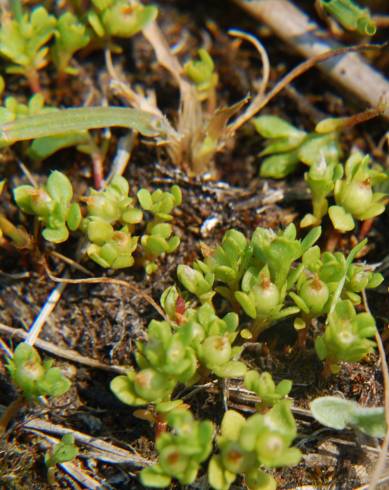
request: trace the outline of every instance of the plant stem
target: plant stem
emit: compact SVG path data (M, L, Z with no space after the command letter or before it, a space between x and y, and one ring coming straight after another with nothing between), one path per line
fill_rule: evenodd
M24 397L20 396L10 404L5 410L0 420L0 437L6 431L7 427L10 422L16 415L20 408L24 405L26 401Z
M41 88L39 76L38 72L35 68L31 68L27 73L26 71L26 77L30 86L31 89L34 94L42 92Z
M11 222L0 212L0 228L5 236L11 239L16 248L31 248L31 240L29 235L24 231L19 229Z

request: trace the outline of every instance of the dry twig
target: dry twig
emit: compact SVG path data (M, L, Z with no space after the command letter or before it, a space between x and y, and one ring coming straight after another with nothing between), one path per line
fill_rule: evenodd
M240 0L233 1L255 18L265 23L273 30L275 34L306 58L311 58L330 50L340 48L340 44L328 38L325 31L321 30L318 25L290 1L284 0L254 0L250 1ZM334 81L344 87L350 93L354 95L372 107L378 106L383 97L389 97L389 82L358 55L353 53L345 53L340 59L324 61L318 67ZM385 118L389 118L389 106L384 113Z
M91 358L84 356L73 350L69 349L64 349L54 344L40 339L35 339L35 346L42 350L43 350L64 359L94 368L117 373L124 374L129 369L123 366L107 365ZM9 336L24 339L29 335L21 329L13 328L0 322L0 331L1 333Z

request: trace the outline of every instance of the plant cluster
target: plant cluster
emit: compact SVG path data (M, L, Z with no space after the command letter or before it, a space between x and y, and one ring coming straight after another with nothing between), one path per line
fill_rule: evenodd
M383 280L382 275L369 270L361 264L352 264L355 253L350 254L348 259L340 252L321 252L319 247L314 245L321 233L320 228L313 228L303 240L296 239L296 230L293 224L278 233L262 228L257 228L249 242L238 230L229 230L224 236L220 245L213 250L206 249L204 261L196 260L192 267L185 265L178 266L177 272L178 278L185 288L205 304L210 304L216 293L225 299L224 308L241 309L251 320L249 327L241 332L242 337L256 339L262 332L281 319L291 315L295 316L294 324L300 335L300 340L304 342L308 328L314 318L326 317L331 312L323 339L340 333L339 323L331 309L334 303L339 310L346 303L350 314L354 312L350 319L356 315L354 306L361 303L360 293L363 289L377 287ZM335 343L333 345L337 355L323 347L318 351L320 359L328 359L333 366L341 360L361 360L370 349L357 349L351 357L347 359L340 344ZM362 328L353 328L353 343L373 346L374 342L365 339L375 335L375 320L368 314L370 328L366 330ZM325 340L317 340L321 346ZM339 292L339 284L343 285Z
M35 216L43 226L42 235L45 239L53 243L64 243L69 237L70 233L79 230L87 236L89 243L86 249L87 255L102 267L117 269L131 267L134 263L133 253L139 248L139 236L134 235L135 226L144 222L144 210L150 217L140 240L142 260L148 273L153 272L157 266L154 260L163 254L172 252L179 246L179 238L173 234L171 213L181 202L181 193L178 186L173 186L170 192L165 192L159 189L152 193L142 188L137 195L141 208L137 207L135 198L129 197L129 183L121 176L115 176L105 190L99 191L91 189L89 195L80 199L80 203L73 200L73 189L70 181L62 172L54 171L49 176L45 185L38 188L31 185L23 185L14 189L15 202L24 213ZM85 211L80 205L86 203Z
M246 419L236 411L230 410L225 413L221 425L221 432L216 441L219 454L212 456L208 469L208 476L211 487L217 490L228 490L239 474L243 475L247 486L251 490L273 490L277 487L273 477L262 470L262 468L275 468L285 466L292 466L298 464L301 458L301 454L299 450L290 446L297 434L296 425L290 409L290 401L278 401L266 414L257 413Z
M137 341L136 360L140 370L136 372L133 368L125 375L118 376L111 381L111 389L120 400L129 405L144 405L148 403L157 404L157 411L160 405L170 401L174 390L179 383L190 386L201 378L207 378L209 373L224 378L244 376L246 369L245 365L237 359L241 352L241 347L232 345L238 334L238 316L234 313L228 313L223 318L219 318L210 304L205 304L197 308L187 308L173 286L164 292L161 303L166 310L171 312L183 309L179 316L179 323L171 319L167 321L151 320L147 332L147 341Z
M79 70L70 64L75 53L98 40L104 45L108 45L111 37L121 37L128 38L140 31L157 16L157 9L153 6L144 6L137 2L130 4L122 0L103 1L95 0L89 10L78 15L68 11L57 17L48 13L44 6L35 7L30 13L24 13L19 0L12 0L12 13L4 12L2 16L2 25L0 31L0 56L6 59L9 63L6 68L7 73L25 76L34 92L40 92L39 71L52 61L60 78L66 75L77 75Z
M308 133L297 128L288 122L276 116L268 115L264 115L253 119L252 121L256 130L262 137L266 139L265 148L259 155L265 157L261 164L260 171L260 177L265 177L278 179L283 178L294 172L300 162L310 166L318 163L318 156L332 165L336 165L339 161L341 152L338 141L338 134L335 130L324 134L316 132Z
M254 371L252 371L253 376L247 376L247 386L260 384L263 399L267 399L269 408L262 413L258 413L246 419L236 411L230 410L226 412L222 420L220 433L216 439L217 454L212 456L208 465L208 483L216 490L228 490L239 474L243 476L249 490L273 490L277 487L274 478L270 475L264 472L262 468L276 468L298 464L302 455L299 450L290 446L297 434L295 421L291 411L291 401L281 400L291 388L290 382L281 383L274 388L271 377L261 375L254 379ZM165 432L157 437L156 446L159 457L157 463L143 470L140 475L141 481L147 487L165 488L170 485L172 478L176 479L183 485L192 484L196 478L201 464L210 456L214 434L214 425L208 420L196 421L188 409L175 407L165 417L172 432Z
M143 485L147 487L153 487L164 488L170 485L172 478L176 479L183 485L189 485L194 482L197 476L201 463L207 459L212 450L212 443L214 435L214 427L211 421L196 421L188 410L182 409L177 409L168 414L167 418L167 422L172 431L163 433L157 438L156 445L159 455L158 462L150 467L143 469L140 474L140 478Z
M33 347L26 343L20 343L15 350L13 356L8 361L7 368L13 381L18 388L23 392L23 396L28 400L34 400L41 396L60 396L68 391L70 387L70 382L62 373L59 368L53 367L53 360L42 361L37 350Z
M387 180L386 174L378 169L370 168L371 158L367 155L365 156L359 152L354 152L347 160L344 167L340 164L328 163L324 157L320 161L313 164L305 175L306 180L312 196L313 214L306 214L301 223L302 227L320 224L322 219L327 213L335 229L343 233L355 228L355 220L362 221L370 219L384 212L388 194L374 191L377 185ZM328 200L330 196L334 196L335 204L329 207Z

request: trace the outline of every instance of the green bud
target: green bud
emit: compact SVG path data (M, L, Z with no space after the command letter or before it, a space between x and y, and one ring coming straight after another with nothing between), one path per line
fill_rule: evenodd
M267 278L263 278L260 284L253 287L251 295L255 302L256 309L259 314L264 314L269 313L275 309L278 305L280 300L280 295L277 286L273 283Z
M230 360L232 351L230 342L227 337L221 336L211 336L206 338L202 345L202 356L204 360L207 365L222 365L226 363Z
M304 282L304 283L299 291L299 295L308 307L311 313L317 315L322 313L325 306L329 298L329 290L327 285L317 277L315 277Z

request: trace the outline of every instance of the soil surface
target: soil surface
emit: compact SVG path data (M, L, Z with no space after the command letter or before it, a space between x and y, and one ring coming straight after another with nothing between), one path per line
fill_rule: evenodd
M181 240L180 250L160 260L157 272L149 278L137 267L117 272L103 270L90 261L81 262L91 276L120 279L129 282L131 288L108 282L66 285L39 338L49 344L37 345L43 357L50 355L72 381L72 389L62 397L22 408L10 424L4 437L0 439L0 489L39 490L54 488L47 483L43 454L64 427L124 449L133 455L133 462L113 462L89 444L80 444L81 454L73 463L75 469L97 481L102 489L141 489L137 476L142 462L155 460L154 429L149 423L135 416L134 409L119 402L110 391L109 383L116 374L114 367L135 365L133 354L136 341L144 336L149 320L160 317L146 296L158 299L165 288L175 283L177 265L190 263L201 256L201 244L213 247L232 226L250 236L257 225L277 229L301 218L311 207L303 176L304 168L283 182L258 179L259 153L263 145L261 139L248 124L225 151L216 157L216 178L192 177L172 165L163 148L140 142L135 147L125 174L133 194L141 187L169 189L173 183L179 184L183 193L183 204L175 214L174 227ZM306 351L296 351L293 323L287 321L261 336L260 343L245 350L244 359L249 366L269 370L277 381L286 378L293 380L292 396L299 434L296 443L305 456L297 467L273 471L280 489L363 489L379 452L378 441L347 431L338 432L324 428L314 421L309 412L309 402L318 396L340 394L368 406L383 406L383 380L378 354L374 354L360 363L343 363L339 374L324 381L321 376L322 366L314 351L312 338L308 338ZM238 49L227 33L230 28L243 29L261 37L271 60L271 85L302 60L266 29L230 3L220 1L194 2L173 0L160 2L159 24L171 46L176 46L180 59L184 60L204 44L210 50L219 74L218 97L222 104L236 102L251 92L261 73L257 52L244 42ZM53 276L80 279L88 276L53 253L54 248L38 240L36 253L22 254L12 248L0 250L0 326L26 331L40 312L51 291L58 286L47 274L46 262ZM309 131L313 129L318 115L345 116L364 109L315 70L311 70L295 82L268 105L261 114L276 114ZM130 41L120 41L122 53L114 56L115 66L131 84L141 84L156 91L160 107L172 119L177 115L178 93L173 80L155 61L152 47L139 35ZM93 91L93 104L99 104L107 97L112 104L120 102L108 91L109 80L102 51L77 57L83 76L68 79L66 87L59 88L50 70L42 71L42 84L49 103L65 106L82 106ZM178 390L198 418L209 418L219 424L224 412L223 397L228 396L228 406L248 415L254 412L255 399L242 389L241 382L233 380L227 383ZM71 149L62 151L40 165L23 160L35 180L42 182L52 168L66 172L80 195L93 183L90 158ZM24 219L24 226L32 232L32 220L20 217L12 201L10 189L28 181L20 163L24 145L15 145L12 149L2 150L0 165L1 178L7 178L8 184L0 202L8 217L17 221ZM388 161L380 143L386 129L384 120L375 119L343 133L342 140L345 152L355 146L372 154L379 163L387 165ZM18 397L7 373L5 347L14 348L20 339L5 328L0 328L2 343L0 369L0 404L5 408ZM385 262L389 225L386 213L375 221L369 235L368 263ZM369 303L381 332L388 321L386 288L382 287L368 295ZM105 175L109 173L123 130L114 128L104 164ZM82 484L62 468L56 472L56 488L83 488ZM23 80L11 76L6 91L27 98L29 91ZM77 238L56 249L61 255L76 260ZM388 56L381 52L371 61L382 71L388 70ZM358 238L358 229L339 243L342 250L348 251ZM315 14L310 2L297 2L311 14ZM68 351L75 351L84 358L76 363L72 353L65 359ZM207 488L202 475L194 488ZM98 361L104 368L89 367L88 360ZM50 346L60 347L61 353L50 354ZM243 488L243 482L237 481L233 488ZM46 423L45 429L36 425L37 421ZM327 240L326 231L321 244Z

